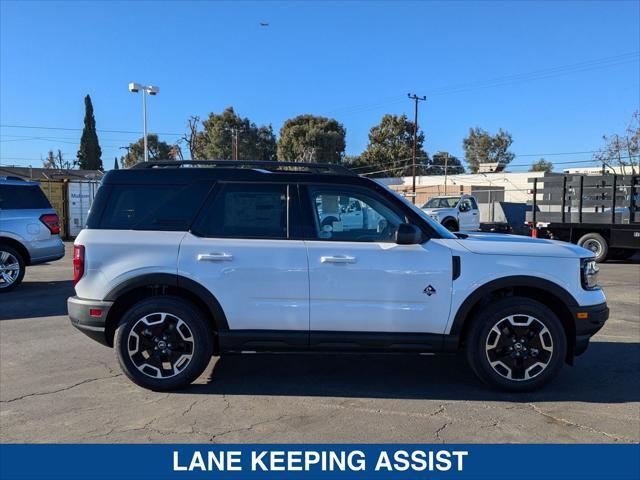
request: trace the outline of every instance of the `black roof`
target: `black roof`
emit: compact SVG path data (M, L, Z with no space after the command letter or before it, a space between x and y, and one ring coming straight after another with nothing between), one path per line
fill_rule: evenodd
M203 161L150 162L140 163L129 169L111 170L104 176L103 183L108 184L187 184L196 181L226 180L237 181L260 181L267 182L271 180L293 182L336 183L346 183L358 185L369 185L378 183L359 176L345 167L334 164L288 162L217 160L201 160Z

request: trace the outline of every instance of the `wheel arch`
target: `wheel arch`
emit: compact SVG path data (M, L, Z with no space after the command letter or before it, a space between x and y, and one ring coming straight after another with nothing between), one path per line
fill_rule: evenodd
M164 273L154 273L134 277L125 281L112 289L105 297L104 301L113 301L113 305L109 310L105 324L105 335L108 345L113 346L114 335L123 314L131 306L142 299L154 296L164 296L169 295L181 297L189 301L198 307L206 314L213 333L228 330L228 323L222 307L216 297L205 287L196 281L183 276Z
M21 257L22 256L26 266L30 265L31 261L31 258L28 250L21 242L10 237L2 236L0 239L0 244L4 244L13 248L20 253Z
M529 298L545 305L553 311L561 322L567 338L567 355L566 360L569 364L573 363L574 348L576 340L576 327L571 308L578 306L577 301L566 289L554 282L537 277L527 276L510 276L494 280L480 286L469 295L458 309L454 318L449 334L458 339L458 348L463 344L470 327L480 309L495 299L510 296L517 296Z

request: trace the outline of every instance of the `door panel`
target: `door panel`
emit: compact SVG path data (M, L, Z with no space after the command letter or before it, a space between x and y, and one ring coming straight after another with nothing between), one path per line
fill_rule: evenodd
M451 254L449 249L432 239L421 245L398 245L393 243L361 242L306 241L309 259L310 299L310 330L315 331L405 332L444 333L449 313L452 281L451 276ZM436 292L429 295L424 291L430 286Z
M307 255L304 242L300 240L234 239L200 238L188 233L181 244L178 262L178 274L190 278L206 287L218 300L227 318L230 330L242 329L297 330L309 331L309 288Z

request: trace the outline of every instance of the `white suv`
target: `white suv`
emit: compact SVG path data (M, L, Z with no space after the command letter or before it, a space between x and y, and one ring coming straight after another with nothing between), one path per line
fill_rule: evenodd
M137 384L157 391L185 387L202 373L212 356L231 352L324 351L430 353L464 351L475 374L491 385L514 391L531 390L554 378L564 362L572 363L609 316L604 294L597 284L597 269L590 251L568 243L502 235L455 236L411 204L374 181L356 176L338 166L281 162L212 162L148 163L129 170L110 171L104 178L92 207L87 226L75 240L74 267L76 296L68 299L70 322L89 336L113 348L124 373ZM323 212L356 203L384 222L365 222L346 228L340 218L328 223Z

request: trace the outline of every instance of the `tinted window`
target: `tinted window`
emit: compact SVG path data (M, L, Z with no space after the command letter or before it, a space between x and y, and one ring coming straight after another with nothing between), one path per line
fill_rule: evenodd
M316 237L321 240L378 242L393 242L399 225L404 222L404 218L394 211L379 198L347 187L326 189L320 188L310 190L316 230Z
M476 201L473 197L469 197L469 200L471 204L472 209L478 209L478 207Z
M0 209L50 209L51 206L43 191L37 186L2 185L0 185Z
M106 203L99 228L106 229L162 230L169 231L186 231L189 227L210 187L209 183L201 182L186 186L182 185L110 185L110 194ZM101 187L99 195L105 193Z
M288 238L287 211L287 185L273 184L224 184L211 205L207 208L195 229L201 235L211 237L264 238Z

